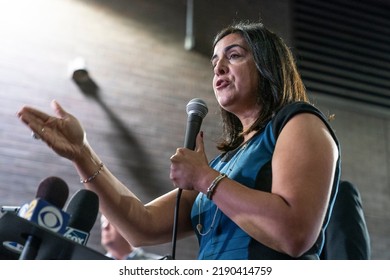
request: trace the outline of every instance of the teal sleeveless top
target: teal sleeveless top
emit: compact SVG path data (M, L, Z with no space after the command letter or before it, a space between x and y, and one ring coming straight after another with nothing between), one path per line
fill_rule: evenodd
M219 172L224 173L230 178L250 188L271 193L272 177L271 163L277 137L284 126L294 115L305 112L317 115L328 127L339 148L339 143L327 120L320 111L310 104L302 102L297 102L286 106L260 131L245 144L232 151L219 155L210 162L210 166ZM198 259L272 259L293 259L287 255L274 250L253 239L217 208L213 201L207 199L206 195L200 193L194 203L191 214L192 224L199 242L199 250ZM340 149L330 201L321 232L313 247L300 257L300 259L318 259L324 243L324 234L329 218L337 191L340 174Z

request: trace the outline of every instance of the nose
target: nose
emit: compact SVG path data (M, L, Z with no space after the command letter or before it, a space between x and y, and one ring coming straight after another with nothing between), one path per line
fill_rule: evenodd
M222 58L217 61L214 67L214 74L218 76L221 75L228 73L228 68L224 59Z

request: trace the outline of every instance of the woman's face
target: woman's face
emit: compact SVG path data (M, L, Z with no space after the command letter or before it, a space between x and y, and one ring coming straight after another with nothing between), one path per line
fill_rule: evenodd
M213 84L214 93L221 107L230 112L239 116L250 114L257 113L260 106L256 103L259 78L253 56L248 45L242 36L238 33L233 33L224 37L215 45L214 52L211 61L214 73Z

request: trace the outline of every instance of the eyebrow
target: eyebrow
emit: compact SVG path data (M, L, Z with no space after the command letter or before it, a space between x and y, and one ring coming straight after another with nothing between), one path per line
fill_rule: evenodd
M231 44L233 45L226 46L223 51L225 53L229 51L229 50L233 48L238 47L245 50L247 49L242 46L243 45L237 44ZM215 54L211 57L210 61L212 61L218 57L217 54Z

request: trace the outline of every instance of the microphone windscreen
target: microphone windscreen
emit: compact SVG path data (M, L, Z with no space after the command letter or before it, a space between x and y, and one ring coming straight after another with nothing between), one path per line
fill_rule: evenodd
M52 176L41 181L38 187L36 198L40 198L59 208L63 208L68 197L69 193L69 189L67 183L62 179L58 177Z
M70 219L68 225L70 227L89 233L93 226L95 222L98 215L99 207L99 199L96 193L92 191L85 189L81 189L73 195L68 204L66 210L67 213L70 214Z
M206 115L208 113L208 109L206 103L202 100L198 98L193 98L195 99L190 100L186 107L186 111L188 115L187 120L187 125L185 134L184 147L189 149L194 150L196 145L196 138L199 132L203 119Z
M188 115L194 114L200 116L202 119L206 116L208 112L208 108L206 104L203 100L198 98L193 98L195 99L190 100L188 104L186 106L186 111Z

